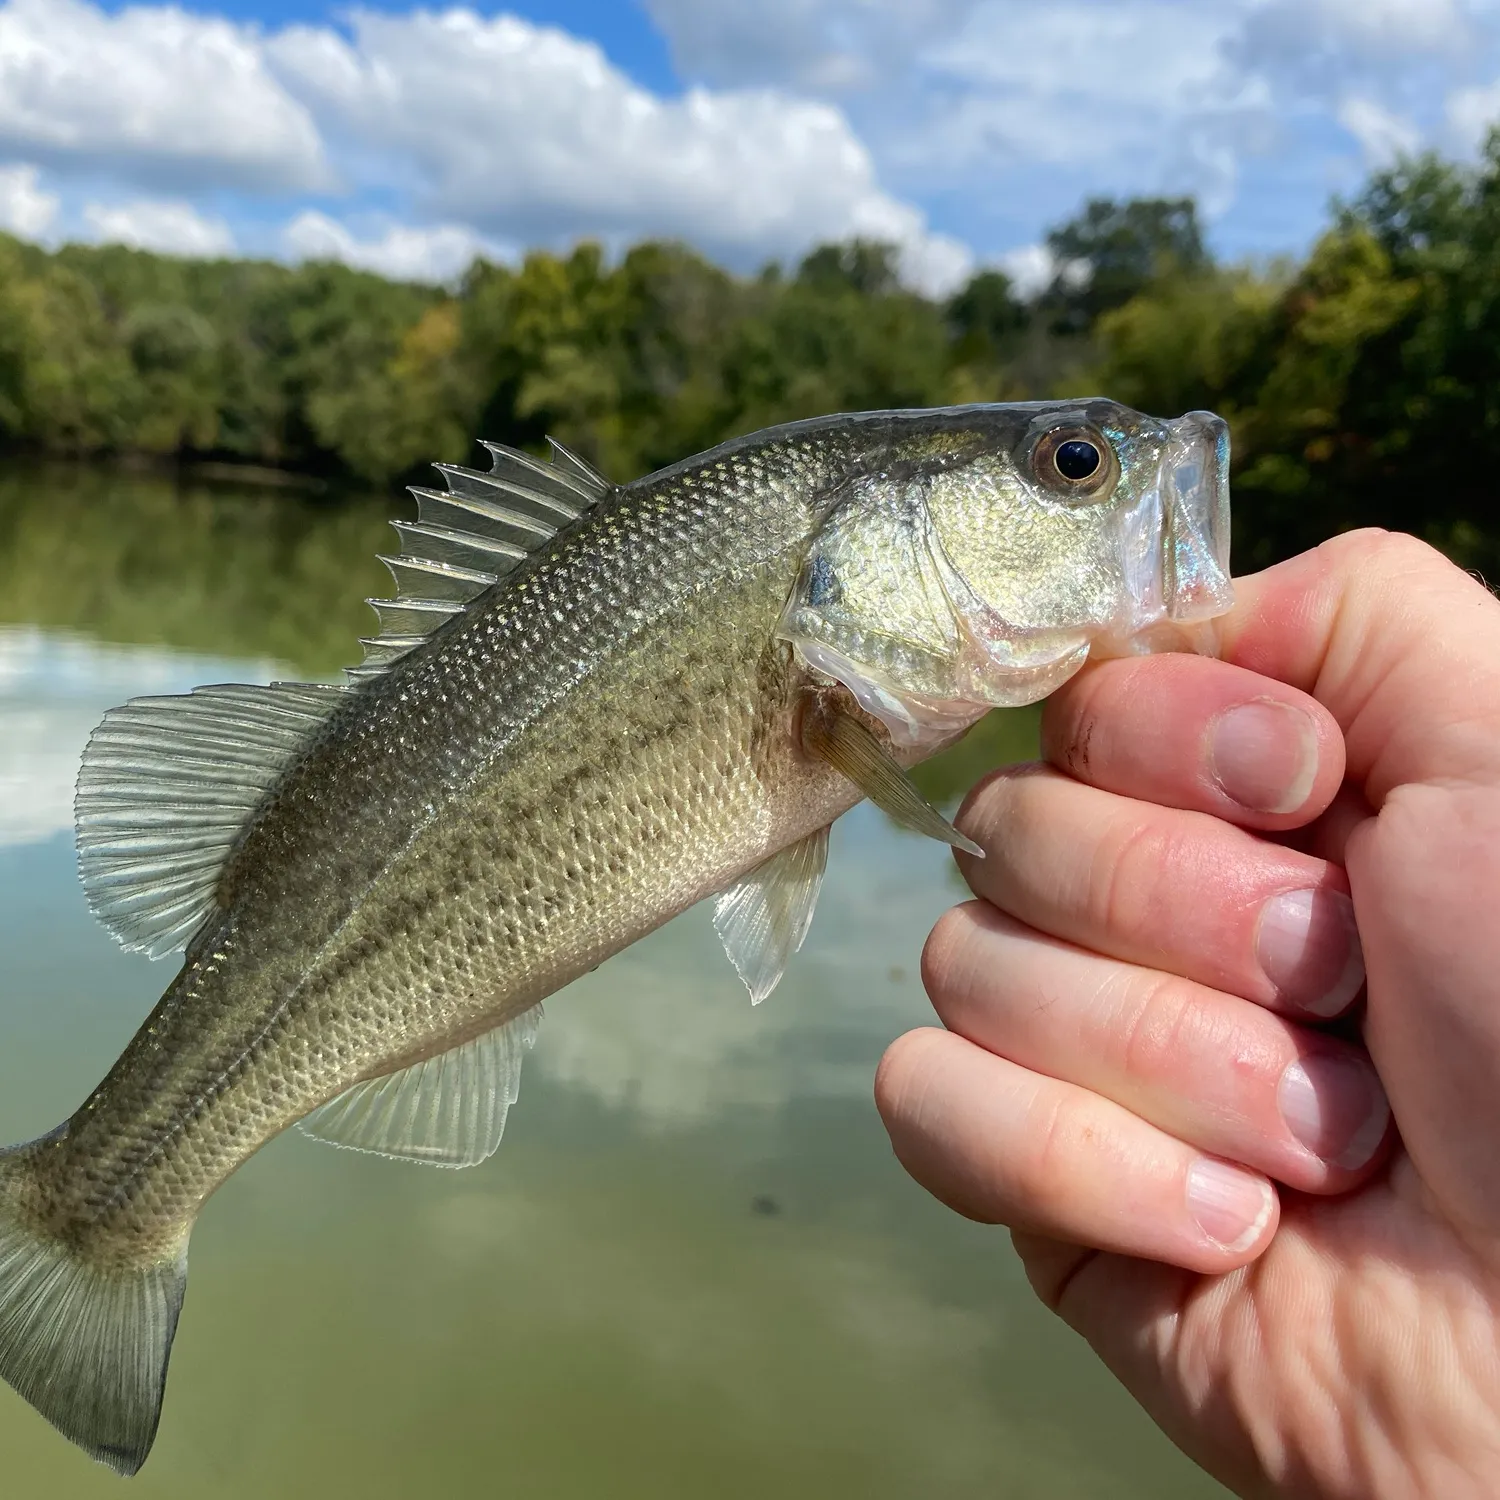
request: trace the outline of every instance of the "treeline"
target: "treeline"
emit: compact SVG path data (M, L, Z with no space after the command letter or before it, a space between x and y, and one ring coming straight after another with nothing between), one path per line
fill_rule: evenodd
M389 485L435 460L471 457L475 435L531 446L551 432L625 479L767 423L836 410L1103 393L1163 415L1206 406L1228 416L1235 431L1237 560L1242 567L1284 555L1351 525L1373 522L1419 532L1494 576L1500 565L1500 137L1474 166L1423 156L1379 174L1334 219L1304 262L1254 266L1215 263L1190 200L1095 201L1048 237L1058 273L1042 294L1023 301L1001 271L983 270L946 303L926 299L900 286L891 249L863 242L818 248L795 269L737 278L678 244L643 243L612 264L593 244L564 255L536 252L515 268L477 262L454 290L398 284L335 264L179 260L112 246L44 250L0 235L0 448L13 454L138 455L270 465L351 483Z

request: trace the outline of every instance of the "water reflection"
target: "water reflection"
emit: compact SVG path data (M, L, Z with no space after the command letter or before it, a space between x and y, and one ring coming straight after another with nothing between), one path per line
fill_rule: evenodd
M158 1449L131 1492L147 1497L458 1496L1183 1497L1217 1492L1167 1446L1026 1290L1003 1235L958 1221L911 1186L894 1164L868 1095L873 1068L888 1038L929 1017L915 969L924 932L954 894L947 854L860 810L838 825L824 898L806 948L771 1001L752 1010L702 911L692 912L554 999L500 1155L468 1174L428 1171L330 1150L292 1134L270 1145L212 1203L194 1240L192 1281ZM221 680L333 669L365 621L358 597L381 586L353 539L382 546L378 513L322 512L287 500L73 477L63 524L23 486L0 487L0 597L13 620L0 645L0 1140L28 1137L57 1122L106 1067L169 977L170 966L122 956L90 920L76 884L68 823L76 756L101 709L125 697ZM0 1389L0 1494L59 1497L119 1494L119 1482L81 1457ZM68 586L54 594L28 580L44 564ZM1034 736L1034 720L989 728L991 735Z

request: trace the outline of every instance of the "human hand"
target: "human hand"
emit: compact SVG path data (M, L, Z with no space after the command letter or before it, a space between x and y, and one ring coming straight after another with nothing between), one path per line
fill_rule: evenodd
M1082 1335L1170 1436L1210 1472L1244 1496L1461 1497L1500 1494L1500 601L1413 539L1356 532L1238 584L1239 604L1221 626L1222 661L1166 655L1107 662L1073 680L1044 710L1045 765L1004 770L975 788L957 821L990 856L959 861L978 899L945 915L924 952L924 979L945 1027L905 1035L884 1056L875 1093L899 1157L916 1178L962 1214L1010 1226L1034 1289ZM1362 1027L1329 1022L1355 1000L1362 974L1355 914L1369 980Z

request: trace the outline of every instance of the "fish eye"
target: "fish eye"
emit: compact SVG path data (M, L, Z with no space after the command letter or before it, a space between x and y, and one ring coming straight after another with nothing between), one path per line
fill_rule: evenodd
M1097 447L1086 439L1071 439L1057 446L1053 462L1059 473L1068 480L1078 482L1086 481L1097 471L1102 461L1102 457Z
M1039 481L1050 490L1072 500L1090 500L1106 498L1112 489L1117 466L1113 448L1103 436L1090 428L1064 428L1043 435L1033 449L1032 466Z

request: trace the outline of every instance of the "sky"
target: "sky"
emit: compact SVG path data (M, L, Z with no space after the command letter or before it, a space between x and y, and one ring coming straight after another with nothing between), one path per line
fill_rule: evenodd
M1044 234L1093 195L1195 194L1218 253L1233 258L1302 252L1326 220L1329 204L1402 152L1430 147L1470 157L1500 114L1500 0L517 0L507 5L322 4L322 0L188 0L175 4L82 0L0 0L0 228L40 242L119 241L169 253L339 259L403 279L451 281L477 253L511 261L527 249L599 238L613 251L645 237L678 237L737 271L795 259L816 243L860 234L895 242L908 283L944 295L982 265L1002 265L1028 290L1047 277Z

